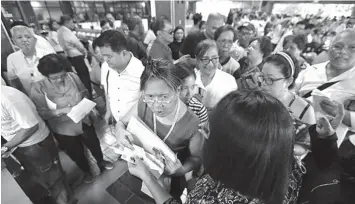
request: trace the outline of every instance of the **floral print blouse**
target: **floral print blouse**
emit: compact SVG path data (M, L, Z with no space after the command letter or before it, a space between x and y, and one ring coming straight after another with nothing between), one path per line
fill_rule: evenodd
M225 186L221 183L212 179L208 174L204 174L198 181L192 191L188 194L186 204L249 204L264 204L264 202L256 198L247 197L232 189L224 187ZM302 180L302 173L301 169L299 165L295 160L290 176L289 185L283 204L296 204ZM163 204L180 204L181 202L171 198Z

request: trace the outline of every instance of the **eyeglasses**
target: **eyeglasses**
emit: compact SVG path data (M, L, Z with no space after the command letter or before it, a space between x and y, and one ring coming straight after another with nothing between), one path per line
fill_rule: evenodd
M174 31L175 30L171 30L165 31L167 30L161 30L163 31L169 34L169 35L173 35Z
M355 53L355 44L350 45L346 45L342 43L336 43L334 44L330 47L332 51L333 49L333 51L338 53L342 51L343 51L344 48L347 52L351 53Z
M274 82L277 81L284 79L287 79L283 77L284 78L279 78L273 79L275 78L266 77L262 75L260 75L259 74L258 79L260 83L265 83L267 85L273 85Z
M52 77L48 76L49 79L54 81L57 80L62 79L68 74L66 73L63 74L55 77Z
M143 94L143 102L147 103L148 104L154 104L156 101L156 103L161 105L165 105L169 104L175 99L176 95L172 96L174 97L162 96L156 96L158 97Z
M201 64L208 65L211 61L213 64L217 64L219 61L219 57L212 57L214 58L209 59L211 58L202 58L199 60L203 63Z

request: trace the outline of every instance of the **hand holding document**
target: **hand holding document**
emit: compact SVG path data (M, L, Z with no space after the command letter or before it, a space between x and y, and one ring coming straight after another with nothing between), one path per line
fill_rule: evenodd
M156 149L160 151L167 157L174 162L176 162L177 158L174 152L156 135L144 122L137 118L132 116L129 122L127 127L127 131L131 133L134 139L133 143L137 144L142 147L143 147L145 151L151 154L155 153L154 149Z
M97 104L92 101L85 98L83 100L79 102L76 106L75 105L67 115L70 118L76 123L80 122L83 118L89 114L92 109L96 106L96 105Z
M111 148L115 151L114 152L121 155L121 159L122 159L128 162L132 163L134 162L130 159L133 158L138 157L143 159L149 168L158 172L158 175L154 174L158 179L163 173L164 171L164 164L153 155L148 153L144 151L144 149L136 145L133 145L134 150L124 147L125 148L119 147L120 148L113 147L109 147Z
M317 89L313 91L311 95L313 96L313 104L312 104L314 108L315 112L317 118L328 115L326 112L324 112L320 105L320 103L324 100L330 100L330 96L322 92Z

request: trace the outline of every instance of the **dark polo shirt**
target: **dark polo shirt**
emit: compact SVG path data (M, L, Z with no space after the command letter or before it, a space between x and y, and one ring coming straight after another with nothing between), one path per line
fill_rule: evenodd
M148 54L152 59L159 59L157 58L168 60L173 62L174 61L172 57L172 52L170 48L169 47L158 40L155 40L153 43L151 48Z
M147 58L146 49L146 47L145 47L140 39L132 33L130 32L128 37L127 35L127 49L131 52L132 52L134 56L140 60L145 59Z

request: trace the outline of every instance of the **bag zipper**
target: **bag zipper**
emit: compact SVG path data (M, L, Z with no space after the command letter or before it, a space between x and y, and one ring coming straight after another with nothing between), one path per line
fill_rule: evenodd
M332 183L327 183L319 185L313 188L311 191L312 192L316 189L320 187L328 186L335 185L340 183L340 181L336 179L334 179Z

